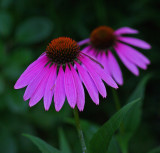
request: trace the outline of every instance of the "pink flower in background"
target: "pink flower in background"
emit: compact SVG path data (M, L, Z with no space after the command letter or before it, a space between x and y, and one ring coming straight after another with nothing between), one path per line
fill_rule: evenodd
M151 47L149 44L144 41L139 39L126 36L123 35L128 34L134 34L138 33L138 31L130 28L128 27L123 27L115 31L111 28L106 26L100 26L92 31L90 38L83 40L78 43L80 46L85 44L89 45L82 50L82 51L93 57L94 57L103 65L106 72L111 75L118 84L121 85L123 84L123 79L121 70L118 63L111 50L109 49L113 49L111 47L114 49L123 63L134 75L138 76L139 72L138 67L142 69L147 69L147 65L151 63L150 62L148 58L146 57L141 53L132 47L128 46L130 45L144 49L150 49Z
M49 110L52 100L53 95L54 97L54 103L56 111L59 111L62 107L65 101L66 96L69 104L73 109L76 105L81 112L84 108L85 102L85 95L83 86L82 81L86 88L91 98L95 104L99 104L99 92L103 98L107 96L106 90L102 80L103 80L110 86L117 89L117 85L113 79L107 74L105 72L98 62L81 52L79 46L76 41L72 40L71 38L63 37L59 37L59 38L52 40L50 44L47 46L46 50L38 59L28 66L28 67L19 78L14 87L16 89L22 88L27 86L24 95L24 101L30 99L29 104L30 107L36 105L43 97L44 106L45 110Z

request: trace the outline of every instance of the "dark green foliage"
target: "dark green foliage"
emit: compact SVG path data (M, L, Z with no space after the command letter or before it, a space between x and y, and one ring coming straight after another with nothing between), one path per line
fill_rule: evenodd
M37 138L37 137L26 134L23 134L23 135L31 140L39 149L42 153L62 153L60 151L48 144L44 141L39 138Z
M158 147L154 149L147 153L160 153L160 147Z
M16 30L15 40L17 43L26 44L38 43L44 41L51 33L53 28L53 24L52 23L49 19L42 17L34 17L32 18L31 18L25 21L21 24L20 25Z
M135 105L141 100L139 99L136 100L126 105L122 108L115 114L102 126L98 129L98 130L93 136L91 140L89 145L90 153L96 153L94 152L101 153L107 153L108 147L112 137L115 132L119 127L123 120L124 119L125 119L128 114L127 113L130 109L132 112L132 107L134 110L134 105Z
M122 124L122 130L118 135L117 133L117 138L121 147L123 153L127 153L128 151L129 144L129 140L132 138L135 133L135 132L139 126L142 116L142 104L144 97L145 87L147 82L151 75L148 75L144 77L137 86L133 93L132 94L127 102L128 103L133 100L137 98L140 98L140 102L135 104L135 106L130 110L125 118L124 117L124 122Z
M70 150L69 142L66 138L63 130L61 129L59 129L59 138L60 146L60 150L64 153L71 153L71 148Z

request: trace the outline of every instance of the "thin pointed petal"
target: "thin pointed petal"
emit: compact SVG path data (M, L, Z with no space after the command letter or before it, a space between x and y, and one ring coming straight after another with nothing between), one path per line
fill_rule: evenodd
M85 53L90 51L91 49L91 45L89 45L85 47L82 49L82 53L83 51Z
M139 67L143 69L146 69L147 68L147 64L143 59L140 55L139 57L140 52L137 56L137 53L138 51L131 47L122 43L117 43L117 47L121 53L122 54L129 60L133 63Z
M64 72L62 66L60 66L58 74L55 85L54 93L54 97L55 107L56 111L60 111L60 110L62 107L64 103L65 99L65 95L64 82Z
M77 45L81 46L90 42L90 38L88 38L83 40L77 43L79 44Z
M57 66L56 65L52 65L54 66L50 67L50 72L51 70L49 77L48 76L48 81L47 81L45 90L44 95L44 107L46 111L50 109L49 108L51 104L54 91L56 77L57 75Z
M110 75L111 72L110 72L108 60L107 56L105 52L103 52L102 55L101 59L99 59L99 63L100 61L104 67L105 72Z
M86 47L82 50L82 53L87 54L91 57L94 58L96 58L95 54L96 56L95 52L96 54L96 52L94 48L90 45Z
M73 67L74 66L70 65L72 74L73 74L73 76L75 84L77 95L77 106L79 110L79 111L83 111L85 103L85 95L83 86L81 81L76 71Z
M80 65L76 62L75 62L79 73L81 76L83 82L91 98L95 104L99 104L99 97L98 92L93 81L86 70Z
M108 60L110 71L115 81L120 85L124 84L123 83L123 78L121 70L117 61L114 56L111 52L112 51L108 50Z
M38 58L38 59L28 66L26 70L25 70L17 81L14 87L16 89L22 88L28 85L37 74L40 73L40 72L43 68L47 62L48 61L46 56L44 55L42 55L42 56Z
M121 37L117 37L119 38L117 39L121 41L129 44L143 49L151 49L151 45L144 41L137 38L128 37L124 37L120 36Z
M45 74L44 79L42 79L36 90L32 96L29 102L29 106L31 107L38 103L42 98L44 96L44 92L46 87L46 84L48 79L49 73L50 75L49 71Z
M37 89L38 85L40 84L42 79L43 79L46 74L47 72L48 74L48 67L46 67L42 69L44 70L40 71L42 72L38 74L31 82L27 87L23 97L25 101L26 100L27 100L32 97L32 96Z
M124 27L117 29L114 33L115 35L128 34L137 34L138 32L138 30L133 29L129 27Z
M81 61L85 66L87 69L89 73L97 88L100 94L104 97L106 97L107 93L106 94L106 89L103 83L103 82L100 77L95 71L93 67L91 67L87 62L86 63L84 59L84 63L82 58Z
M88 57L84 56L83 55L83 59L82 59L84 63L85 61L87 65L88 62L88 65L91 65L95 71L102 79L103 80L110 86L114 88L118 88L117 84L116 83L111 77L111 76L107 74L104 70L105 69L103 69L96 63L90 60Z
M74 81L72 74L72 73L69 68L67 64L66 66L64 78L65 90L65 91L68 102L72 109L73 108L74 108L76 104L76 89Z
M125 66L135 75L138 76L139 75L139 71L137 67L134 65L136 64L134 64L127 59L121 52L119 49L120 48L115 47L115 49L118 55L122 61Z

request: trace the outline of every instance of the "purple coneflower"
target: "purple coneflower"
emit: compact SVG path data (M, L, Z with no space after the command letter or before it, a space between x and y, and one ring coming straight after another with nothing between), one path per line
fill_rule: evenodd
M110 49L113 47L116 52L123 63L133 74L137 76L139 75L139 71L137 67L144 69L147 69L147 65L151 63L150 62L148 58L146 57L141 53L135 49L129 46L130 45L144 49L150 49L151 47L149 44L144 41L139 39L126 36L123 35L126 34L134 34L138 33L138 31L134 29L132 29L128 27L123 27L115 31L111 28L107 26L100 26L92 31L90 38L80 41L79 43L80 47L81 45L88 44L89 45L82 50L82 51L93 57L94 57L103 65L106 72L111 75L118 84L121 85L123 84L123 80L122 73L116 59Z
M54 96L54 102L56 111L59 111L62 107L64 103L66 97L71 108L73 108L77 105L78 108L81 112L84 108L85 100L85 95L83 86L82 81L86 88L91 98L95 104L99 104L99 96L98 92L103 96L101 97L106 97L107 95L105 87L102 80L103 80L110 86L117 89L117 85L113 79L108 75L107 75L98 62L81 52L79 46L76 41L72 40L71 38L63 37L59 37L59 38L52 40L47 47L45 52L35 61L31 64L28 67L19 78L14 87L16 89L22 88L27 86L24 95L24 101L30 99L29 104L30 107L36 104L43 98L45 110L48 110L50 106L52 101L52 97Z

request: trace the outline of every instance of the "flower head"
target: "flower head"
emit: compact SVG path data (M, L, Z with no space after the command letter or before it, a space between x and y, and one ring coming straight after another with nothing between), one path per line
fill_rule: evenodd
M126 36L123 35L126 34L134 34L138 33L138 31L130 28L128 27L123 27L115 31L111 28L106 26L100 26L92 31L90 37L90 38L84 40L79 42L80 46L85 44L89 45L82 50L82 51L95 58L103 65L106 72L111 75L118 84L121 85L123 84L123 80L122 73L118 64L118 63L111 50L113 48L116 52L123 63L134 75L139 75L139 72L138 67L143 69L147 69L147 65L151 63L150 62L148 58L146 57L141 53L132 47L128 46L130 45L144 49L150 49L151 47L149 44L144 41L139 39Z
M85 100L85 95L83 86L82 81L86 88L91 98L95 104L99 104L99 92L103 97L107 96L106 90L102 80L104 80L106 83L114 88L117 88L117 85L111 77L107 74L105 72L100 65L100 64L90 57L81 52L79 46L76 41L72 40L71 38L65 37L61 37L52 40L47 47L45 52L35 61L31 64L28 67L19 78L14 87L16 89L22 88L27 86L26 90L24 94L24 100L30 99L29 106L33 106L39 102L43 97L45 111L49 109L54 96L54 102L56 111L59 111L62 107L65 101L66 96L70 107L73 108L77 105L78 108L81 112L84 108Z

